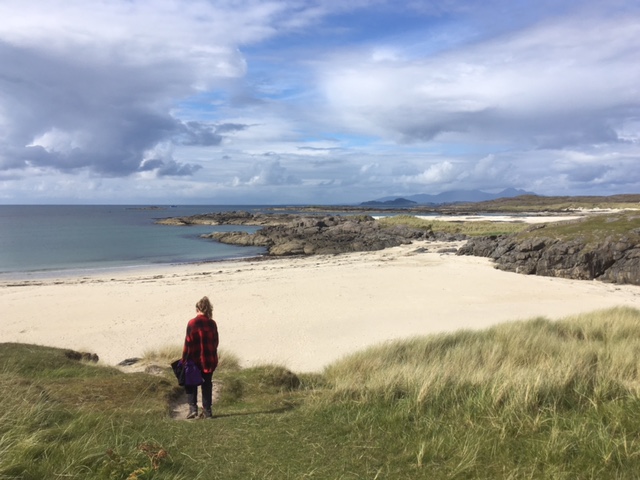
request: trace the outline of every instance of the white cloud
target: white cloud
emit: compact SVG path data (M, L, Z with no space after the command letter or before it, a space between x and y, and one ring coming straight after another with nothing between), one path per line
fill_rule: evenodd
M461 172L452 162L446 160L439 163L431 165L425 170L417 175L400 177L399 181L403 183L413 183L423 185L441 184L442 183L446 184L456 179Z
M343 128L409 141L430 141L452 132L460 133L467 141L490 140L520 143L523 139L533 144L554 143L558 145L615 139L616 132L623 129L626 121L636 115L640 106L640 91L636 84L640 74L639 38L640 24L635 17L627 18L569 17L486 41L471 47L467 45L433 56L381 64L365 55L337 56L320 65L318 75L326 97ZM376 44L373 48L374 56L382 49ZM619 105L628 105L635 110L619 109Z
M252 186L297 185L302 181L294 175L288 173L286 168L282 166L279 159L268 159L270 160L259 161L254 164L251 168L240 176L235 177L232 182L232 185L237 186L245 185Z

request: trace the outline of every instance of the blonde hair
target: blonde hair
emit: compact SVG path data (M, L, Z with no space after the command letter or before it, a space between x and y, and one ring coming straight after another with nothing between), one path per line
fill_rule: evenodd
M212 318L212 314L213 308L207 296L205 296L197 302L196 307L199 311L203 313L206 317L211 319Z

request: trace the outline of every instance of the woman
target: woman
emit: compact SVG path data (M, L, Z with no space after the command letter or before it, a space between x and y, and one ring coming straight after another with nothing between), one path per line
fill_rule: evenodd
M188 322L182 357L183 364L188 360L193 361L201 370L203 379L202 390L203 417L212 418L212 376L218 364L218 356L217 351L219 340L216 322L212 318L212 306L209 300L205 295L196 305L197 316ZM198 394L198 386L185 386L189 408L189 412L187 418L192 419L198 416L197 398Z

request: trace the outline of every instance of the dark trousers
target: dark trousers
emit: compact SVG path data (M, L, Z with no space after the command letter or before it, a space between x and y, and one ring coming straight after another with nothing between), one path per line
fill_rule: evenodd
M205 410L211 410L212 404L212 378L213 372L209 373L202 373L202 376L205 382L201 385L202 393L202 405ZM197 406L198 394L198 386L185 386L185 390L187 397L187 401L189 405L193 406Z

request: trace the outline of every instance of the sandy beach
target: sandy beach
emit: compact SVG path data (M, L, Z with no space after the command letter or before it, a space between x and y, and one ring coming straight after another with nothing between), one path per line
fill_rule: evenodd
M193 315L195 302L205 294L214 302L214 316L218 323L222 350L237 355L244 366L266 363L278 363L298 372L317 371L343 356L369 346L390 340L462 329L480 329L497 323L541 316L556 319L573 314L622 305L640 308L640 287L522 275L496 270L488 259L438 252L451 244L416 243L381 251L315 257L223 262L181 266L167 266L142 271L84 277L0 283L0 338L2 342L20 342L60 347L97 353L103 363L113 365L127 358L142 356L146 350L182 343L186 324Z

